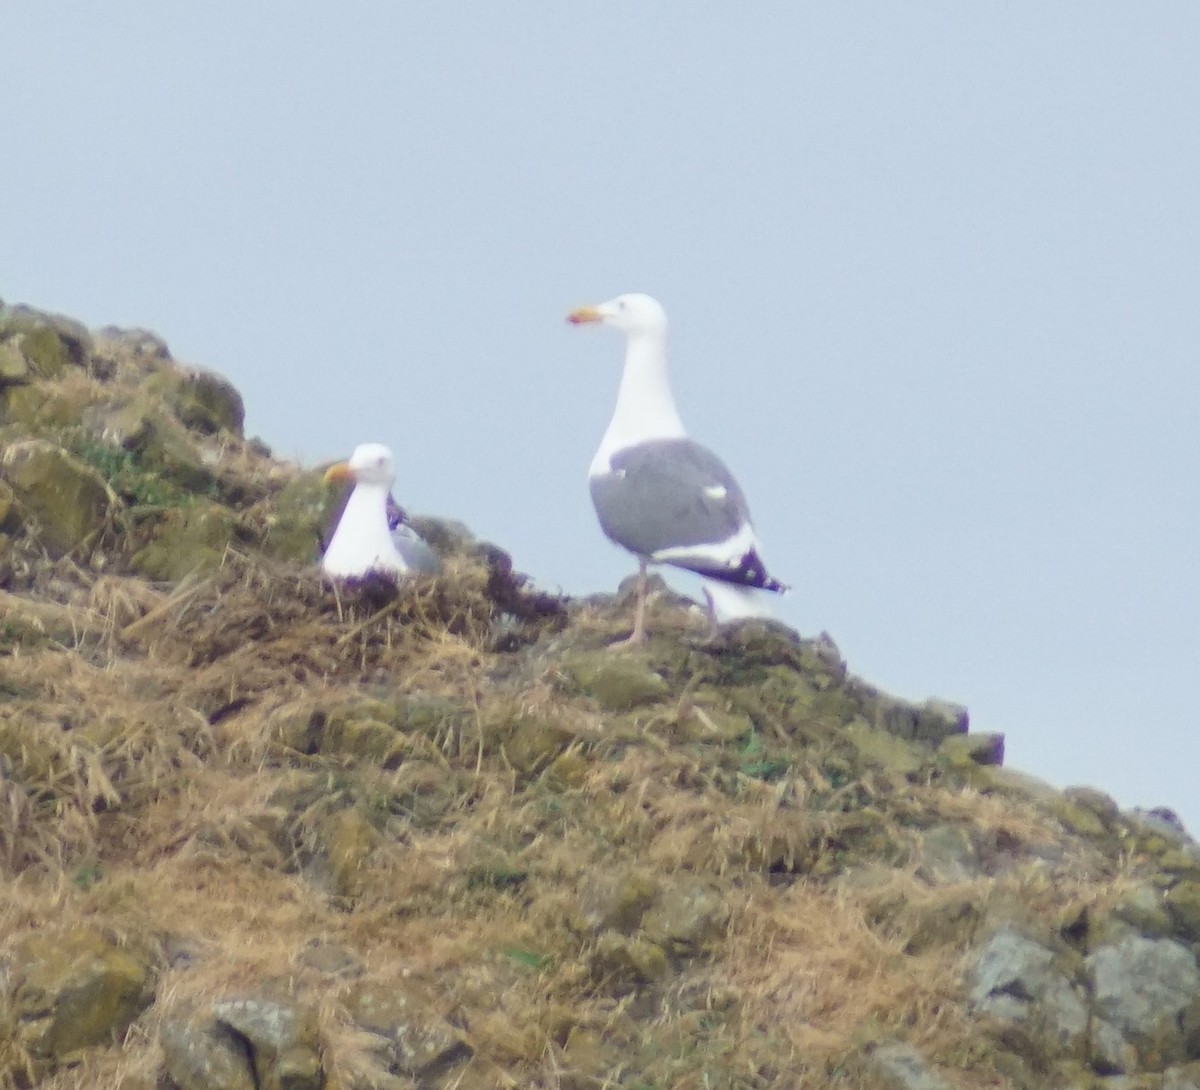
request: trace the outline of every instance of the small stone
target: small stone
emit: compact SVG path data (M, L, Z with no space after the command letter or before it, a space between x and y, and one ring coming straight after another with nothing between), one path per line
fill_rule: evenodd
M908 775L920 771L929 759L929 752L918 744L905 740L890 732L872 727L860 719L847 725L844 731L845 738L853 744L862 758L873 765L901 775Z
M528 716L521 716L512 726L512 732L504 745L504 751L513 767L522 773L533 773L540 771L556 759L576 739L574 733L552 722Z
M1094 1017L1091 1023L1088 1056L1089 1063L1099 1074L1107 1076L1118 1076L1138 1070L1139 1063L1137 1051L1116 1026L1102 1018Z
M115 326L105 326L96 333L96 349L110 352L119 349L134 355L160 362L169 362L172 358L166 341L153 331L140 328L123 329Z
M1064 789L1063 795L1072 802L1094 813L1108 827L1114 826L1120 814L1118 803L1109 795L1098 789L1087 786L1072 786Z
M228 547L237 539L240 524L233 512L219 504L198 502L188 506L169 510L163 516L160 527L152 540L131 558L131 567L145 578L177 583L191 573L205 574L218 570L225 558Z
M923 879L935 885L965 882L979 876L981 872L981 863L978 849L968 829L958 824L944 823L932 827L920 834L920 855L921 861L918 873Z
M1060 969L1054 952L1012 929L1005 929L992 936L977 955L971 973L970 1001L979 1009L1001 1020L1024 1023L1028 1032L1036 1034L1044 1048L1051 1053L1081 1047L1088 1022L1087 1007L1077 993L1069 976Z
M1108 834L1109 830L1103 819L1092 810L1081 805L1064 796L1060 796L1051 808L1054 817L1068 830L1082 836L1094 838L1101 838Z
M1131 889L1117 901L1112 910L1112 915L1115 919L1132 928L1145 937L1152 938L1168 937L1172 929L1171 915L1166 909L1162 892L1151 884L1141 884ZM1118 941L1123 935L1112 937L1112 941ZM1103 935L1105 924L1100 930Z
M379 840L379 834L367 819L355 809L339 811L325 822L323 833L326 856L336 892L341 896L352 897L361 895L363 888L363 873L367 868L371 854Z
M29 381L31 377L30 367L16 340L0 342L0 386L16 384L22 384Z
M1173 1067L1164 1072L1161 1090L1200 1090L1200 1063L1189 1063L1189 1064Z

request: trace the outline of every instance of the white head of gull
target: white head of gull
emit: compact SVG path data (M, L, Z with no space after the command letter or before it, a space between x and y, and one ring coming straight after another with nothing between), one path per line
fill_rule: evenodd
M687 437L670 389L666 357L667 317L662 305L646 294L624 294L600 305L577 308L567 316L572 324L600 323L614 327L626 335L626 355L615 410L589 469L589 486L601 527L609 538L638 556L639 568L637 607L633 632L626 643L643 643L648 564L667 563L701 575L708 606L711 634L719 622L767 614L758 591L784 591L785 587L766 573L743 491L716 454Z

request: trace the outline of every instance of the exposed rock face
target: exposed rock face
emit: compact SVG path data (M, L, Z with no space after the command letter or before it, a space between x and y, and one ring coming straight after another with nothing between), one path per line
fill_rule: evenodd
M1195 955L1187 947L1171 939L1152 939L1131 935L1112 945L1102 946L1087 958L1097 1015L1121 1033L1136 1049L1139 1057L1149 1070L1161 1070L1169 1064L1200 1057L1200 974Z
M1081 1052L1088 1023L1088 1007L1069 974L1058 966L1059 957L1052 951L1013 930L1005 929L992 936L977 956L972 970L970 998L980 1011L1005 1022L1026 1024L1028 1031L1042 1040L1047 1049L1074 1054Z

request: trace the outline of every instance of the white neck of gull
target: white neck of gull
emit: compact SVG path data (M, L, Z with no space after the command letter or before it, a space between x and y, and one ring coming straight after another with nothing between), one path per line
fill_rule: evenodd
M403 571L405 567L392 541L386 513L386 503L389 487L383 483L359 482L355 486L346 504L323 561L323 568L332 575L344 577L360 576L373 569L387 571Z
M625 361L614 413L589 469L589 477L609 472L611 456L618 451L648 440L685 437L686 433L676 408L668 380L664 333L638 333L628 336Z

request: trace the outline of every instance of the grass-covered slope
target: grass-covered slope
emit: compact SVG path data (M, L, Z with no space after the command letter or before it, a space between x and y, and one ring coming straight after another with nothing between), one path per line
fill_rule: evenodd
M242 401L223 379L174 364L160 339L144 333L90 332L67 320L5 307L0 331L0 1085L201 1090L358 1088L1085 1087L1200 1087L1192 1060L1200 1054L1200 855L1168 821L1121 812L1098 791L1057 792L1001 767L1002 739L969 735L961 708L898 702L851 675L832 642L750 624L706 645L702 620L666 593L654 603L649 647L615 654L606 645L628 631L628 607L609 598L567 603L533 591L496 550L451 523L423 523L445 564L437 580L332 589L316 573L314 543L330 502L316 472L281 462L241 435Z

